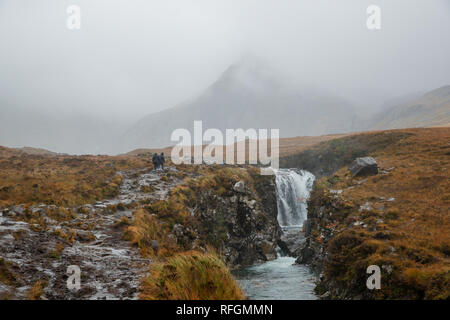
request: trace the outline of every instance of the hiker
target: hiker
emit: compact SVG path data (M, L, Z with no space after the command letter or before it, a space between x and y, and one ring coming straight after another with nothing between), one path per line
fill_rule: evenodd
M159 167L159 157L157 153L154 153L152 159L154 170L157 170Z
M162 152L159 158L160 160L160 164L162 168L162 170L164 170L164 166L165 160L164 152Z

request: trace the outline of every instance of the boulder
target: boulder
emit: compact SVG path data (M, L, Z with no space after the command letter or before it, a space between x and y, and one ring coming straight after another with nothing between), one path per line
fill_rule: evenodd
M24 212L23 205L18 205L20 206L13 206L11 209L11 210L14 214L19 216L23 216Z
M159 244L157 240L151 240L151 245L152 249L156 252L158 252L159 246Z
M277 255L275 248L275 243L265 240L264 240L260 242L260 246L262 254L264 255L267 261L273 260L276 259Z
M239 181L234 185L233 190L240 193L244 193L245 191L245 185L243 181Z
M314 249L308 246L303 246L305 247L301 248L299 253L300 253L296 261L297 264L310 264L313 259L315 255L315 253Z
M371 157L365 157L361 158L358 158L354 160L352 164L348 167L349 170L353 176L361 176L374 175L378 174L378 167L377 163L375 159Z

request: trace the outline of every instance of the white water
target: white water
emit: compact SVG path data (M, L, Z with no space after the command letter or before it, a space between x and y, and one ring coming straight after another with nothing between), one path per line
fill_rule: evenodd
M277 259L235 271L236 276L244 291L249 299L300 300L310 300L317 299L314 293L315 284L314 277L307 266L295 264L295 257L279 257ZM275 170L278 214L278 221L284 232L292 235L297 238L302 238L301 228L307 217L307 206L306 202L309 197L315 177L311 173L301 170L283 169Z
M278 206L278 221L281 227L301 227L306 219L307 217L307 206L306 202L309 197L315 177L310 172L302 170L297 171L290 169L280 169L275 170L276 178L277 208Z

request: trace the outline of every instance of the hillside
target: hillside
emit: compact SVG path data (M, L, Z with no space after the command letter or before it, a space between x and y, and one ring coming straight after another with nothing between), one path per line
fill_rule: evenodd
M352 105L343 99L318 90L314 90L295 86L287 81L282 80L272 71L260 65L248 64L239 64L230 67L221 75L217 81L196 98L173 108L149 115L138 122L125 134L122 140L122 145L128 148L163 147L175 144L170 139L171 133L178 128L185 128L193 132L193 120L203 120L203 130L209 128L217 128L223 132L227 129L248 128L279 128L281 137L293 137L301 135L319 135L352 131L355 119L355 112Z
M358 298L371 299L448 299L450 295L450 261L449 252L450 236L448 232L450 225L449 207L450 203L449 157L450 153L450 128L428 128L385 131L356 135L319 144L289 159L300 167L313 171L322 176L316 183L308 204L309 237L305 247L300 252L299 262L310 264L318 273L324 272L316 291L325 298L338 299ZM380 167L379 174L365 177L353 177L346 168L356 156L373 156ZM382 289L370 291L365 287L366 267L373 264L381 267Z
M258 170L211 166L170 166L164 171L154 171L149 157L63 156L31 155L3 147L0 162L0 299L244 299L244 294L228 268L273 259L280 231L276 219L276 205L273 177L261 177ZM66 287L67 267L76 264L83 270L82 291L70 290ZM244 190L237 191L232 188L239 181L246 181ZM242 220L241 214L249 218Z
M59 155L56 153L45 149L28 147L16 148L9 148L1 146L0 147L0 157L7 157L25 155L35 155L50 156Z
M445 86L429 92L420 97L399 105L394 106L375 116L372 120L371 129L389 129L402 128L425 127L446 126L450 126L450 86Z
M118 192L118 185L123 179L116 173L120 170L147 167L151 167L151 159L142 159L131 157L85 156L78 156L56 155L52 153L34 154L27 153L22 150L0 147L0 207L18 204L24 204L29 205L43 203L61 206L68 205L79 205L113 196Z
M145 150L137 150L133 156L108 157L104 156L29 155L19 150L0 147L0 221L2 228L0 235L0 298L40 299L85 298L101 297L154 299L197 298L231 299L243 297L243 293L228 270L271 260L276 257L276 248L281 242L281 230L277 221L276 178L262 175L254 167L169 165L166 171L152 171L151 158ZM450 128L429 128L380 131L340 136L300 137L284 140L282 165L307 169L318 176L308 204L307 238L304 247L294 252L300 263L308 263L321 276L316 291L322 298L342 299L448 299L450 269L449 246L449 182ZM57 262L82 263L86 272L85 289L74 293L54 284L65 283L66 269ZM356 156L374 156L380 168L379 174L366 177L353 177L346 168ZM382 291L368 291L365 286L367 265L378 264L382 269ZM14 263L16 255L23 257L20 264ZM238 182L243 182L243 190L235 188ZM192 278L202 278L199 283L192 284ZM118 250L125 253L119 256L110 253Z

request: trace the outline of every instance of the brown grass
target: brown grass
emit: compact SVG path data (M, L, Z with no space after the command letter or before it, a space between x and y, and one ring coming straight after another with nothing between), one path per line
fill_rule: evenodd
M0 283L2 283L8 285L15 285L17 280L15 274L11 271L11 267L10 263L6 261L2 258L0 256Z
M93 156L63 156L31 155L11 149L0 147L0 207L23 203L28 204L35 204L39 203L54 204L61 206L73 206L92 202L115 196L122 179L120 175L116 175L117 171L136 168L152 167L150 158Z
M142 280L140 298L147 300L232 300L244 299L244 295L241 289L224 264L216 255L211 253L205 254L193 251L189 251L175 255L164 262L158 263L151 265L151 274Z
M43 280L39 280L34 284L28 293L27 298L29 300L40 300L43 294L44 294L44 290L47 285L47 282Z
M341 230L340 236L350 237L352 246L344 246L352 254L346 254L341 247L333 252L338 262L342 255L342 266L332 265L329 271L344 281L349 281L347 271L355 269L359 262L365 261L365 264L393 265L393 273L387 277L388 285L378 293L379 298L450 299L450 216L449 212L450 198L450 128L432 128L428 129L417 129L397 130L408 135L394 143L390 144L371 153L376 159L381 169L380 174L364 178L353 178L345 166L332 176L323 178L316 184L323 187L323 196L334 197L326 190L331 189L344 190L340 196L342 216L337 228ZM348 230L347 226L361 220L367 227L359 226ZM360 206L367 202L371 203L371 210L359 210ZM372 135L368 134L366 143L370 144ZM392 197L394 201L386 201ZM338 236L330 245L337 241Z
M124 238L128 240L133 244L139 247L143 256L169 256L176 252L181 250L175 241L168 237L168 226L162 223L154 216L150 214L144 209L139 209L135 212L133 221L130 226L127 227L124 236ZM157 252L152 248L151 243L152 239L158 241L158 250Z

